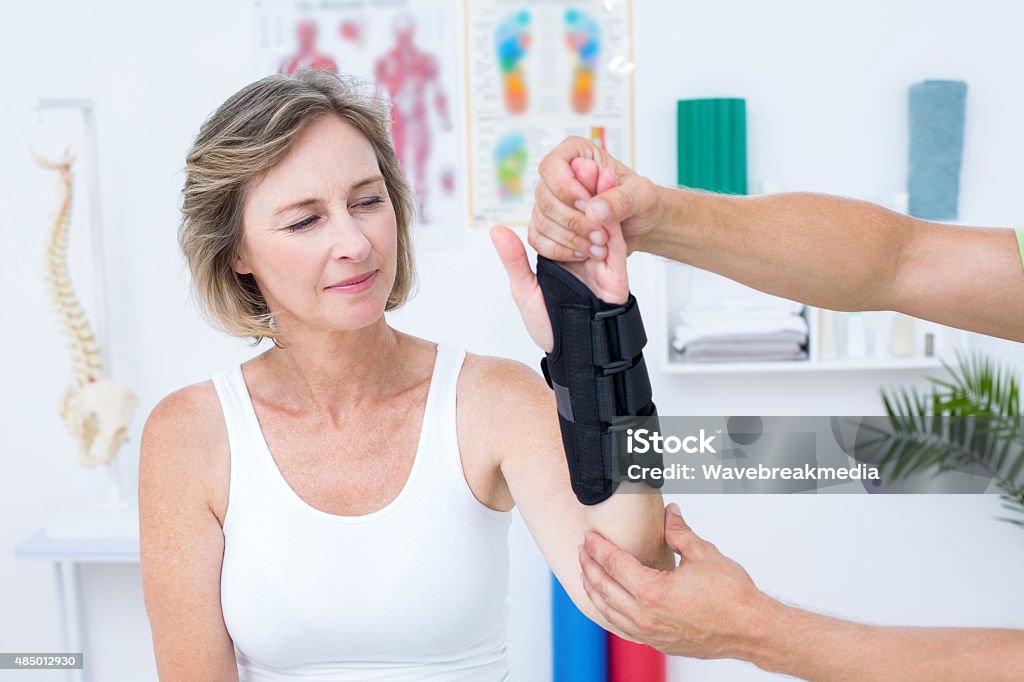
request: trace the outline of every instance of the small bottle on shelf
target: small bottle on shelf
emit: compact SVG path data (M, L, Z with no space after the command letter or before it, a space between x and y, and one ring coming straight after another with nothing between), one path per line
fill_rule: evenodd
M891 352L894 357L911 357L914 353L915 348L914 335L914 318L901 313L894 316L892 327Z
M859 312L852 312L847 314L846 319L846 358L857 359L865 357L866 353L866 331L863 313Z
M838 359L838 346L836 313L832 310L820 309L818 317L819 337L819 345L818 356L821 361L832 361Z

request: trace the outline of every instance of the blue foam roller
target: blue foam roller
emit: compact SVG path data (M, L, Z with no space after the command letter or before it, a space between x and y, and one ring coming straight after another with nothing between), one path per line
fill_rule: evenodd
M551 584L553 682L607 682L607 633L581 613L566 593L553 574Z
M967 85L964 81L946 80L929 80L911 86L909 92L909 126L910 138L908 182L909 212L912 216L930 220L952 220L957 218L959 191L964 135L964 123Z

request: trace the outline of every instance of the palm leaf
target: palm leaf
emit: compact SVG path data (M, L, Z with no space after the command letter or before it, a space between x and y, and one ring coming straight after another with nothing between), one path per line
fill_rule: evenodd
M1024 517L1024 420L1022 416L1020 380L1010 369L983 355L957 352L955 365L942 361L950 379L931 378L931 391L922 395L916 388L882 391L882 400L892 431L880 437L889 441L880 466L889 467L889 474L894 481L927 471L969 470L991 476L1001 488L1004 507ZM1008 522L1024 527L1024 519L1006 518Z

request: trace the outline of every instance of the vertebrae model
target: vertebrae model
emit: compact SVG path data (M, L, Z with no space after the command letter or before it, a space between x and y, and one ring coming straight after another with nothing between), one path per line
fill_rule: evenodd
M69 346L72 352L73 384L65 392L59 404L59 413L79 447L79 464L88 467L111 463L127 436L127 429L138 401L130 389L115 380L105 377L100 349L83 309L72 287L67 265L68 234L73 194L73 177L71 168L75 158L66 153L62 161L54 162L35 155L36 163L44 168L57 171L60 177L62 200L48 239L47 275L55 307L69 337Z

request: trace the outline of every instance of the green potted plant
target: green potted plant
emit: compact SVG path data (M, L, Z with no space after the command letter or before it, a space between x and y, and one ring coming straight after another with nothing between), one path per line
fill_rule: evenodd
M1024 528L1024 420L1021 409L1020 379L1009 367L982 355L957 353L956 367L944 362L950 380L930 378L931 389L923 393L915 389L901 388L881 393L891 430L881 435L879 442L885 450L879 465L890 480L897 481L916 473L955 471L968 471L990 477L1000 489L1005 508L1012 513L1003 519Z

